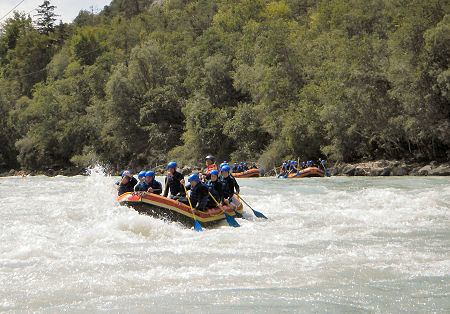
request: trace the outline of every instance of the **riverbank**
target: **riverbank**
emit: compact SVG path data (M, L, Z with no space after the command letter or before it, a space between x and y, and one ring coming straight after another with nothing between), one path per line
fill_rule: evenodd
M354 163L339 163L331 164L330 171L332 176L450 176L450 162L444 163L439 163L435 161L427 163L419 163L415 162L409 163L403 161L381 160L373 161ZM73 167L71 168L56 170L51 169L42 171L29 171L12 169L7 172L0 173L0 177L13 176L29 176L44 175L49 177L60 175L64 176L87 175L87 168ZM183 166L180 170L185 176L195 171L200 171L201 169L195 166ZM274 176L274 171L270 170L265 172L264 176ZM163 175L165 170L159 169L158 174ZM110 175L119 175L114 172Z
M428 163L409 163L402 161L378 160L380 161L374 161L355 163L337 163L330 167L331 174L334 176L450 176L450 163L439 163L435 161Z

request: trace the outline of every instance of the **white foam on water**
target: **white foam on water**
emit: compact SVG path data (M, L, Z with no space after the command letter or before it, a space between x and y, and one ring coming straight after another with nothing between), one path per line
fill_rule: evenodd
M230 312L242 311L276 312L283 311L318 312L392 312L397 311L444 312L450 308L450 180L445 178L327 178L294 180L258 179L240 180L242 195L251 206L268 216L269 220L257 219L247 207L245 216L249 219L237 219L241 228L230 228L225 222L200 234L178 224L140 215L132 209L117 205L114 184L117 178L106 176L103 169L98 166L89 170L89 176L0 178L0 287L0 311L141 311L149 308L157 312L175 311Z

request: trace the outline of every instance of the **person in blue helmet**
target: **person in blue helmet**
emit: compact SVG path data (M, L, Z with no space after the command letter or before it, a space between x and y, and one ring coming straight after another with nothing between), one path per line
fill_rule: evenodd
M286 162L283 162L282 166L280 168L280 173L278 175L279 178L284 178L286 177L288 173L287 166Z
M138 182L136 178L133 177L130 171L126 170L122 172L122 177L119 183L118 190L118 195L125 194L123 193L130 192L134 192L134 188Z
M163 196L166 197L168 196L170 190L170 198L175 199L185 198L184 183L184 177L181 173L177 171L177 163L173 161L169 162L166 168L167 170L167 175L165 179L165 184Z
M219 165L219 169L218 169L220 173L222 167L229 164L227 163L229 162L225 161Z
M152 193L160 195L162 192L162 184L155 179L155 172L151 171L147 171L145 174L145 183L147 187L146 191L150 193Z
M239 194L240 190L240 188L236 180L230 173L231 169L229 165L226 165L221 168L221 178L223 198L225 204L228 204L233 205L233 197L235 193Z
M144 181L145 177L145 175L146 171L144 170L143 170L139 172L138 175L138 179L139 183Z
M291 164L289 172L290 174L292 173L296 173L298 172L297 167L297 161L291 161Z
M222 183L219 179L219 171L217 170L212 170L210 174L210 179L207 183L208 187L209 187L210 191L216 200L216 201L220 203L223 202L223 188Z
M186 188L190 190L190 199L192 207L201 211L206 211L210 204L211 204L209 192L209 189L207 185L201 182L199 175L196 173L192 173L188 178L189 185Z
M145 177L146 171L140 171L138 175L138 177L139 183L134 187L134 191L138 192L141 191L147 191L148 186L147 185L145 182Z

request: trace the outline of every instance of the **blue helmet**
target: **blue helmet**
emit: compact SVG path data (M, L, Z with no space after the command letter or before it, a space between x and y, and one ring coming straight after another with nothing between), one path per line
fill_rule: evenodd
M210 175L214 175L218 176L219 175L219 171L217 170L212 170L210 173Z
M172 169L172 168L176 169L177 167L177 163L173 161L171 163L170 161L167 165L166 169Z
M219 168L221 169L223 166L228 165L227 161L224 161L224 162L220 164Z
M128 170L126 170L122 172L121 176L122 178L126 176L128 177L132 177L131 172Z
M146 172L144 171L140 171L138 175L138 179L139 178L145 177Z
M155 177L155 172L152 171L148 171L145 173L145 177Z
M197 173L195 173L191 174L188 178L188 182L194 182L192 181L199 182L200 180L200 179Z
M229 165L225 165L221 167L221 171L224 172L230 172L231 169Z
M292 161L292 165L297 165L297 161Z

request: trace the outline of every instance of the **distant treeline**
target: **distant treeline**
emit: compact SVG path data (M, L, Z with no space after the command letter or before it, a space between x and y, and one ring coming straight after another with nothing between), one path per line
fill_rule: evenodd
M85 166L96 161L114 166L143 166L159 164L171 159L192 164L207 154L215 154L219 160L258 160L264 167L272 167L284 159L295 156L305 160L319 157L349 162L364 159L388 159L437 160L450 158L450 1L442 0L187 0L115 0L97 15L83 10L71 24L57 23L57 9L46 0L34 18L17 12L2 21L0 39L0 169L21 168L32 170Z

